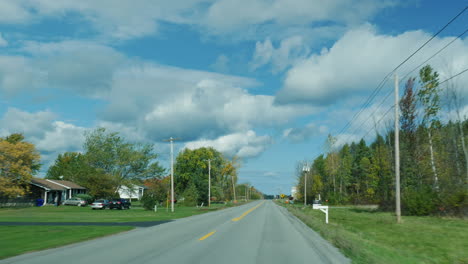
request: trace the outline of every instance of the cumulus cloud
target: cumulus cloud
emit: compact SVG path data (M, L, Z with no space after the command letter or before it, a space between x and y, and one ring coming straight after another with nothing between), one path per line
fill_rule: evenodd
M283 137L284 137L290 140L291 142L298 143L305 141L313 137L327 132L327 127L322 125L323 126L318 126L314 123L310 123L303 127L285 129L283 132Z
M26 57L20 56L4 56L0 55L0 91L2 95L12 96L24 91L37 89L39 87L44 83L47 76L45 72L35 67L32 59Z
M251 70L255 70L263 66L271 63L272 67L272 71L275 73L285 70L288 66L292 65L297 61L303 59L308 55L309 51L308 47L304 41L303 37L299 36L294 36L282 40L280 43L278 48L274 47L270 39L266 39L263 43L257 41L256 46L250 66L251 66Z
M395 5L396 1L348 0L330 0L325 2L318 0L294 0L290 1L276 0L190 0L184 1L142 0L138 1L126 0L117 1L109 0L96 1L90 0L83 0L79 1L69 0L56 1L52 0L16 0L18 1L0 1L0 23L30 23L42 18L55 17L62 17L68 14L80 14L81 24L84 20L103 35L119 39L129 39L157 33L162 22L194 26L204 33L210 35L248 36L252 38L265 32L271 32L288 31L292 28L305 29L313 23L324 21L328 23L340 25L357 24L375 15L379 10Z
M57 155L66 151L81 151L84 140L84 136L85 128L61 121L56 120L58 116L55 113L48 111L28 112L15 108L9 108L0 120L0 136L6 136L15 133L22 133L25 137L26 141L33 143L41 154L41 159L43 164L50 165L57 156Z
M249 158L257 156L265 150L272 142L271 137L266 135L262 136L257 136L255 132L251 130L247 131L230 134L222 136L213 140L206 140L202 139L185 144L185 148L192 149L196 149L202 147L212 147L216 149L226 155L231 157L233 156L237 156L241 158Z
M330 23L345 24L353 24L362 22L375 14L381 9L389 6L394 5L394 1L355 1L351 0L337 1L297 0L290 1L274 0L223 0L217 1L210 5L205 15L201 21L202 25L207 28L213 34L239 33L252 25L258 25L253 30L252 34L260 34L264 31L270 31L271 26L279 31L286 28L303 27L319 21L326 21Z
M313 54L306 59L298 63L288 71L284 83L284 87L277 93L276 103L311 103L317 105L328 105L360 92L368 93L375 88L380 80L413 51L429 38L430 34L420 31L409 31L396 36L379 34L370 24L349 31L329 49L323 49L320 54ZM441 75L441 80L449 76L448 69L455 73L468 67L468 43L466 39L455 41L450 48L429 62ZM425 48L400 69L399 73L403 75L454 38L453 37L435 38L427 48ZM417 75L416 71L413 75Z
M34 113L26 112L16 108L9 108L0 120L0 124L1 130L3 135L7 135L13 133L23 133L26 137L31 138L34 140L39 140L45 136L46 131L51 128L51 123L55 120L57 116L53 113L49 111L41 111Z
M276 106L273 102L275 97L263 95L252 95L245 89L259 84L253 79L151 64L146 64L123 69L114 75L112 88L107 99L109 103L99 116L104 121L124 124L128 126L137 126L149 139L158 140L172 136L181 138L186 141L195 140L199 138L215 138L221 135L236 132L249 130L256 126L270 127L287 123L291 119L314 111L312 107L296 106ZM133 87L130 95L128 87Z
M126 57L112 48L94 42L82 41L64 41L60 42L43 43L35 42L26 42L22 50L32 56L32 63L40 72L46 72L46 80L48 85L53 87L69 89L77 92L82 95L89 95L98 97L102 97L104 93L110 89L112 78L115 71L122 65L128 62Z
M274 105L274 96L251 94L248 89L260 85L255 79L196 70L165 66L129 58L110 47L85 41L63 41L48 43L28 42L20 49L28 55L12 57L0 57L0 72L12 73L0 79L5 85L1 88L17 92L35 87L40 83L43 86L71 91L76 94L90 98L98 98L106 102L97 113L97 123L110 128L125 131L132 138L138 138L156 141L172 136L181 137L185 141L193 141L201 138L214 139L222 135L251 130L255 127L274 127L285 124L297 117L315 112L314 107L291 105ZM12 71L12 61L19 65L15 68L22 67L20 75ZM30 75L24 74L25 70L31 69Z

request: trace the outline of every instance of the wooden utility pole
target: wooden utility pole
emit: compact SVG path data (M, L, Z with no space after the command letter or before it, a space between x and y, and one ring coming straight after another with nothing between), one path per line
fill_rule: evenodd
M171 212L174 212L174 177L173 154L173 141L178 140L178 139L170 137L168 140L165 140L163 141L170 142L171 158Z
M400 192L400 164L399 141L399 86L398 76L395 72L395 92L394 90L395 96L395 144L394 142L395 148L395 187L396 209L396 213L397 223L401 223L401 215Z
M211 159L208 159L208 187L209 185L208 192L208 207L212 206L211 205Z

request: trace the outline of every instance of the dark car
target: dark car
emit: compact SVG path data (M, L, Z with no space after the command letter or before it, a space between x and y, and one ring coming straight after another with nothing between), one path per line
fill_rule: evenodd
M116 208L120 210L123 209L130 209L131 205L131 203L128 199L116 198L117 199L112 199L109 203L109 209L113 209Z

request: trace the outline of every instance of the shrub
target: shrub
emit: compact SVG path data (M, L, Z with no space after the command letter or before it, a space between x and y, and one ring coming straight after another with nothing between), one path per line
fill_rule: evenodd
M195 184L192 183L184 192L182 195L184 199L183 204L187 206L193 206L197 205L198 197L198 192L196 187Z
M419 216L433 214L436 210L438 202L437 199L437 194L429 187L418 189L407 188L403 191L402 196L402 210L405 215L416 215Z
M152 193L151 192L147 192L146 194L145 192L141 199L141 203L144 209L147 210L153 210L155 205L158 203L157 197Z

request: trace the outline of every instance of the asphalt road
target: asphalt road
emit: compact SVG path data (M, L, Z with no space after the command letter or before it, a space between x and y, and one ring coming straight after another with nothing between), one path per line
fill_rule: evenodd
M54 249L31 253L3 260L0 263L22 263L26 264L61 263L71 264L76 263L98 264L113 263L165 263L180 264L184 263L225 264L233 263L237 264L262 263L274 264L297 263L351 263L339 251L289 213L286 209L276 205L271 201L258 201L246 205L181 219L152 227L142 228L116 235Z

